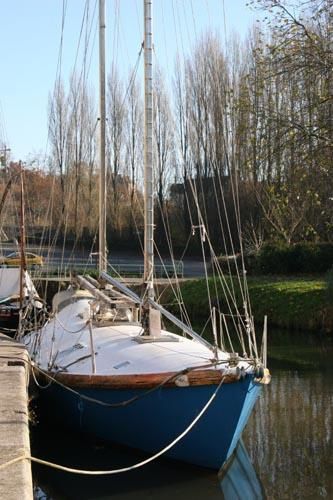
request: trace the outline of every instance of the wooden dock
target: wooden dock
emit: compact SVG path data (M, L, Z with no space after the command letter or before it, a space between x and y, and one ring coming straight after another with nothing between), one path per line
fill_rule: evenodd
M28 382L29 372L28 355L24 346L4 335L0 334L0 465L25 454L30 457L29 423L28 418ZM33 495L31 465L29 460L23 459L0 470L0 499L13 500L33 500Z

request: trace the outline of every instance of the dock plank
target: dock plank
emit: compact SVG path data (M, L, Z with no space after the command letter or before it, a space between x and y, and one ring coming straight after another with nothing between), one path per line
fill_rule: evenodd
M24 346L1 334L0 335L0 465L24 454L30 455L28 404L28 355ZM30 461L25 459L0 470L0 498L11 500L33 500L33 495L31 467Z

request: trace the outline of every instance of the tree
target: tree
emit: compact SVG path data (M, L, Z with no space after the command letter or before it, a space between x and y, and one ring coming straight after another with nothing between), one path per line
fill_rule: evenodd
M66 150L68 129L69 123L67 99L62 81L59 79L57 82L52 96L49 96L49 109L48 113L49 129L49 133L52 151L51 152L53 160L52 162L59 173L61 190L61 212L63 217L65 210L65 185L67 157L67 148Z
M130 179L130 203L129 226L130 235L133 236L134 232L133 222L135 218L139 216L137 208L137 199L136 195L140 179L144 176L139 174L142 163L142 152L143 132L142 128L143 116L143 106L140 97L140 88L136 81L132 82L133 77L131 73L128 80L128 87L129 89L127 102L126 125L126 158L125 162L128 175Z
M112 215L108 222L118 234L120 230L120 213L118 183L124 163L124 153L125 143L124 139L125 127L125 116L124 97L123 84L114 66L112 66L111 71L108 77L108 93L107 116L107 136L108 164L110 173L109 178L111 186L112 199L111 212Z
M170 172L172 167L171 162L173 158L174 148L173 119L169 102L170 98L163 83L163 77L159 68L156 72L154 83L154 92L153 96L154 100L153 112L154 110L153 126L155 169L155 181L157 192L158 208L159 220L157 224L157 234L160 240L163 233L163 220L165 220L166 214L165 199L168 186L170 179Z

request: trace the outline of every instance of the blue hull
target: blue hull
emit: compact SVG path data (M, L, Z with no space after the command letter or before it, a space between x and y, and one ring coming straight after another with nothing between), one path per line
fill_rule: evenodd
M41 392L42 402L47 409L48 413L67 426L86 433L92 434L104 440L116 442L154 454L166 446L187 428L204 406L216 389L214 385L205 386L161 388L124 407L110 408L86 401L53 383L50 388ZM237 382L222 385L216 397L206 412L186 436L165 454L166 456L201 466L217 469L230 457L236 446L260 391L261 385L254 383L252 375L248 375L243 379ZM83 394L111 403L115 403L127 400L145 391L141 389L131 390L90 389L79 391Z

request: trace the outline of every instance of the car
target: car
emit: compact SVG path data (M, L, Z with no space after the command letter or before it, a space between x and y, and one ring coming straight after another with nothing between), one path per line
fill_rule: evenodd
M21 253L16 251L9 254L0 258L0 266L19 266L21 263ZM25 256L26 266L34 268L43 266L44 262L43 257L30 252L25 252Z

